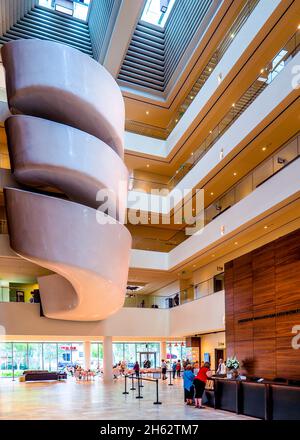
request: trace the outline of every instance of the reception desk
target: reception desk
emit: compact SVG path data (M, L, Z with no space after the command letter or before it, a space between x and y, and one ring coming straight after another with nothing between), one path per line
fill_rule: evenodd
M247 381L233 380L222 378L212 378L213 386L209 389L205 390L203 403L218 409L229 411L266 420L300 420L300 386L294 386L280 383L263 381L262 383Z

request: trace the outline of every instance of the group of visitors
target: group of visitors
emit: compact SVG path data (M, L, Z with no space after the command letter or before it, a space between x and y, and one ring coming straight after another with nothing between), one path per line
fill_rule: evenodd
M202 398L206 383L208 378L212 377L212 373L210 369L210 363L206 362L200 368L197 373L193 368L191 364L186 365L183 375L183 380L185 397L185 401L187 405L193 405L193 400L195 403L195 408L204 408L202 405Z

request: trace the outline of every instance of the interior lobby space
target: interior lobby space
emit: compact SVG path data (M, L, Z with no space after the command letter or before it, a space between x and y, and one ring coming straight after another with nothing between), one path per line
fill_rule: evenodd
M0 421L13 420L184 421L272 421L300 419L300 0L0 0Z

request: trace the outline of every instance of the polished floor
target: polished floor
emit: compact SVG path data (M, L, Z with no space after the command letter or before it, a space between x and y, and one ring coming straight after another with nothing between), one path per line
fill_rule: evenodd
M142 389L143 399L136 399L136 392L130 391L129 395L123 395L124 387L124 379L115 380L111 385L104 385L100 378L90 382L77 382L73 379L69 379L65 382L30 382L24 383L14 382L9 379L0 379L0 419L22 419L43 420L47 419L56 420L72 420L76 419L87 420L91 419L98 420L127 420L134 419L147 420L151 419L162 420L244 420L252 418L224 411L209 409L197 409L185 406L183 402L183 393L181 379L176 380L174 386L168 386L167 382L160 382L159 388L160 392L159 399L163 404L154 406L155 394L155 383L149 382Z

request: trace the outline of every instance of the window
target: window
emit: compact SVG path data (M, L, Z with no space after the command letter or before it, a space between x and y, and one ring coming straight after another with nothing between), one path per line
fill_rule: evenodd
M12 356L12 343L0 343L0 377L12 377L12 366L13 368L12 361L13 363Z
M55 343L44 343L43 346L43 355L44 369L48 370L49 371L57 371L57 344Z
M103 367L103 344L101 343L91 343L91 369L94 370L98 369Z
M43 368L43 352L42 343L29 343L28 346L28 369L33 370L42 370Z
M141 20L145 22L159 26L163 28L165 25L171 11L176 0L147 0L147 1L142 14Z
M28 370L28 354L27 349L28 344L26 343L13 343L13 358L14 376L18 376L22 375L24 370Z
M91 0L39 0L39 5L49 9L55 10L62 13L73 17L86 22L88 13Z

